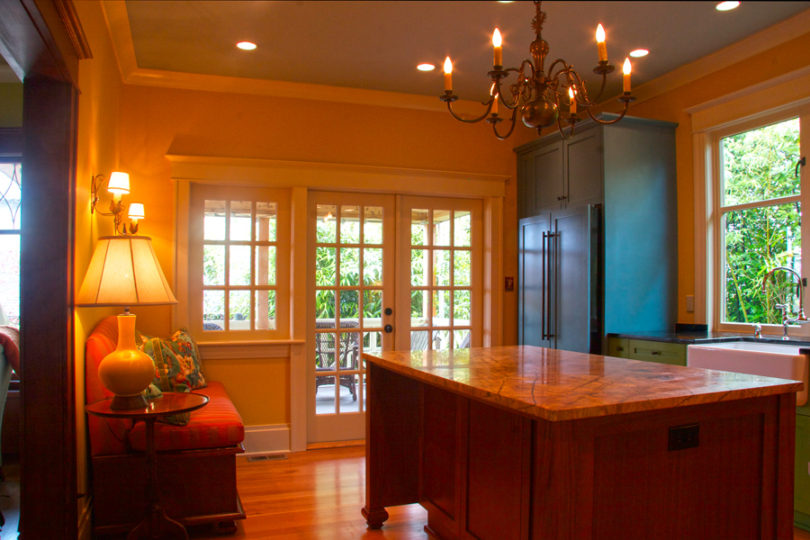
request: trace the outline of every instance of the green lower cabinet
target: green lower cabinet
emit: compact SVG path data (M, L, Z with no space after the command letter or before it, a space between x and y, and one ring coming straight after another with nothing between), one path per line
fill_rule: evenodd
M796 449L795 456L794 515L795 525L806 530L810 530L810 416L796 415Z
M628 353L628 338L613 337L609 337L607 341L607 356L626 358Z
M649 361L668 364L686 366L686 344L632 339L628 339L628 353L625 357L637 360Z

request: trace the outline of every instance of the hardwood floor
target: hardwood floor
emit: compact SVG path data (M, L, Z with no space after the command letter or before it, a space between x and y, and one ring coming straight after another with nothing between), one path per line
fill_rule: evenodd
M290 454L285 458L260 461L249 461L243 457L237 460L238 489L248 518L238 523L238 530L232 538L266 539L317 539L330 540L371 539L424 540L427 536L423 529L426 522L426 513L419 504L389 509L390 517L381 531L368 531L360 510L364 503L365 485L364 446L352 446L341 448L322 449ZM195 535L195 539L224 540L222 536Z
M238 459L237 470L239 491L248 518L238 523L238 529L234 536L209 536L201 531L191 535L196 540L253 539L295 539L342 540L371 539L424 540L428 538L423 528L426 522L426 513L419 504L389 509L390 517L383 529L369 532L359 511L364 502L365 483L364 446L341 447L290 454L286 457L259 461L249 461L244 458ZM810 540L810 532L794 529L794 540Z

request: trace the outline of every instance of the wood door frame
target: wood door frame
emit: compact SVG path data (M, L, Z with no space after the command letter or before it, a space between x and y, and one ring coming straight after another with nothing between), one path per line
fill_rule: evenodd
M25 183L22 208L21 291L22 330L21 335L22 423L21 468L20 531L23 538L76 538L78 534L75 372L73 314L73 277L75 178L78 90L78 59L89 57L89 49L70 0L0 0L0 53L23 83L23 164Z

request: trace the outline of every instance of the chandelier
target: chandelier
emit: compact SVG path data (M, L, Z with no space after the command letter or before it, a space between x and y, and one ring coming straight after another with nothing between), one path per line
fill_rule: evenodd
M592 111L604 91L607 77L616 68L608 63L604 28L599 23L596 34L599 61L593 71L601 77L601 88L596 98L591 98L581 76L564 60L558 58L551 63L546 71L544 66L550 47L541 34L546 15L541 9L541 0L535 0L536 14L531 25L537 36L530 46L531 60L524 59L518 68L504 68L502 64L502 41L499 29L495 29L492 40L494 51L493 69L487 73L491 81L489 100L482 103L486 108L481 116L474 118L464 118L453 112L452 103L458 99L452 88L452 62L448 56L444 64L444 92L439 98L445 102L451 115L456 119L468 123L476 123L485 120L492 125L495 136L501 140L508 138L514 130L518 114L525 126L538 129L538 135L543 128L556 124L562 136L569 125L572 131L575 124L582 119L579 112L584 110L591 119L601 124L614 124L624 117L633 98L630 91L631 64L626 57L623 67L623 92L618 99L625 104L620 115L609 121L602 120L594 115ZM498 123L508 120L508 130L504 133L499 132ZM509 112L505 118L499 115L499 103ZM514 83L506 85L511 74L516 75Z

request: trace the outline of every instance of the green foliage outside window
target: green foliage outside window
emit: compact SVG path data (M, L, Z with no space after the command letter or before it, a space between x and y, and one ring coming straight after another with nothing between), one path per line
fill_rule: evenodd
M778 266L786 266L800 272L801 256L801 210L798 200L780 204L766 203L758 206L732 210L725 212L722 225L724 240L724 322L781 324L781 315L774 308L775 304L787 302L792 313L797 313L798 307L795 282L782 272L777 273L774 280L762 289L763 278L769 270ZM721 206L731 206L798 195L800 191L800 183L794 172L799 156L799 120L793 119L724 138L720 142L723 181Z

